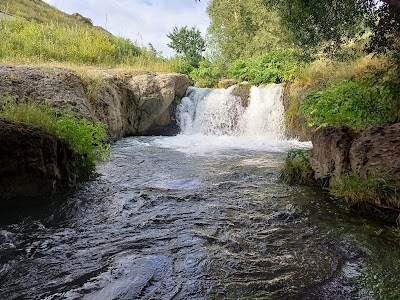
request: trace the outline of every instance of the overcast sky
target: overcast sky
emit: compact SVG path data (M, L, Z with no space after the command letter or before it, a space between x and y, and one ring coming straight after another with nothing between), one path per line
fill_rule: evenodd
M162 51L164 55L168 57L172 55L173 51L167 47L169 40L166 34L172 32L174 26L180 27L185 26L191 27L194 26L200 30L204 36L209 23L208 17L206 13L207 0L201 0L199 3L194 0L86 0L44 0L44 1L69 14L77 12L86 17L90 18L94 24L105 28L115 35L128 38L141 45L146 46L150 43L155 47L157 51Z

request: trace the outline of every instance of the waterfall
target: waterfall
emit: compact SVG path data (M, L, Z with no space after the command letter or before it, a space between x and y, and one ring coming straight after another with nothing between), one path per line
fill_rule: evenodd
M268 85L259 87L251 86L249 104L245 109L241 104L241 98L232 94L234 87L226 89L202 89L190 88L178 108L178 120L181 130L181 134L186 135L201 134L209 136L253 136L266 137L276 139L282 139L284 136L283 115L284 111L283 104L283 87L278 84L270 84Z

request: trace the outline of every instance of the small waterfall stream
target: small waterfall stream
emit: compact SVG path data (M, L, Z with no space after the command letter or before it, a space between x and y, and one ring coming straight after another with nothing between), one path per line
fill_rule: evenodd
M375 288L397 292L400 280L393 275L383 277L374 273L375 268L396 274L400 260L399 250L382 235L383 226L354 215L336 205L326 196L310 188L288 186L277 179L288 148L309 148L310 144L284 138L283 123L282 87L278 84L251 88L250 104L245 108L240 105L240 100L232 94L232 89L190 89L179 108L179 122L183 132L175 137L129 137L112 145L113 159L98 165L96 178L81 185L76 192L38 210L21 209L12 213L0 211L0 299L14 300L29 299L62 300L123 300L132 299L155 300L249 299L294 300L377 300L370 291ZM369 261L378 261L377 267L367 269Z
M276 139L284 139L283 112L284 112L283 103L283 87L276 83L261 87L251 86L249 104L247 108L242 107L240 97L233 95L232 92L235 86L225 89L200 89L190 88L187 95L178 108L178 118L182 134L186 135L197 134L212 135L221 136L222 135L247 137L254 136L266 137Z

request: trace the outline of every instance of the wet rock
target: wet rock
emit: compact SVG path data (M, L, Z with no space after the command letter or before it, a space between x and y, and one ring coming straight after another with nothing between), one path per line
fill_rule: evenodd
M351 129L345 126L335 127L329 126L320 129L313 134L312 139L313 149L311 150L310 161L311 166L315 173L315 179L320 180L335 180L350 169L349 152L353 141L356 136L355 132Z
M366 177L375 174L382 174L400 180L400 123L369 128L362 132L358 138L354 140L349 153L351 168L359 172L361 176Z
M70 187L75 183L76 177L71 170L69 166L69 162L73 157L73 152L60 140L51 134L38 127L22 124L0 119L0 207L13 206L21 206L27 204L33 205L38 204L48 199L48 197L64 187Z
M218 81L217 86L220 88L228 88L230 87L238 84L237 80L231 79L222 79Z

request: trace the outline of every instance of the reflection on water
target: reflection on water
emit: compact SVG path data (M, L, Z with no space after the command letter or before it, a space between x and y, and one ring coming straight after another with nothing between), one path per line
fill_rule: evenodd
M335 230L332 223L339 213L317 207L324 202L319 195L315 195L308 189L290 187L277 181L277 171L285 156L284 151L274 151L273 146L262 151L260 147L212 147L218 142L197 140L198 147L178 142L179 138L131 138L120 141L113 147L114 159L99 166L99 177L84 185L64 203L55 205L46 215L28 218L0 228L0 299L373 299L357 285L358 277L368 260L368 250L354 242L352 236L357 235L357 225L342 218L341 223L352 229L352 233L336 230L338 236L332 237L326 229ZM202 151L208 142L213 151ZM310 201L314 202L311 208L306 206ZM286 149L291 146L286 141Z

